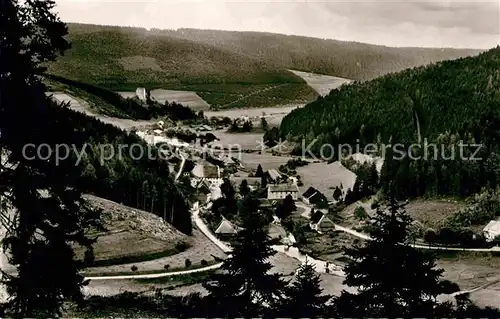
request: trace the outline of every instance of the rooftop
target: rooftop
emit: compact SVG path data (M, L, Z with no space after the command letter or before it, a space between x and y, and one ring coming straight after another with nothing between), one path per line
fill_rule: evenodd
M303 194L302 196L306 198L308 198L315 194L318 191L313 187L309 187Z
M279 178L281 178L281 174L275 169L271 169L267 171L267 173L271 179L275 180Z

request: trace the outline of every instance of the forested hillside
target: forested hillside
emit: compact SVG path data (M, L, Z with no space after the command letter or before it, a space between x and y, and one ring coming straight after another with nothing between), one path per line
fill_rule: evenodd
M289 69L294 69L330 75L357 80L368 80L389 73L442 60L452 59L480 53L480 50L413 48L395 48L361 43L330 40L298 36L291 36L269 33L187 29L178 29L180 30L158 31L158 33L206 44L238 54L243 54Z
M356 83L336 90L301 109L295 110L283 120L280 130L280 135L291 140L305 138L307 146L315 138L319 139L312 148L318 154L322 144L327 143L335 146L344 143L355 145L359 138L361 146L371 143L405 143L406 145L427 139L429 143L435 142L440 146L437 152L431 149L428 158L436 156L439 160L417 161L390 161L394 157L386 153L386 164L382 173L382 181L395 181L401 196L440 195L469 195L480 190L484 186L496 187L499 181L498 133L500 128L500 50L498 47L475 57L464 58L454 61L447 61L427 67L421 67L382 77L366 83ZM483 157L481 161L460 160L459 148L460 139L465 143L484 143L476 157ZM443 159L441 148L443 146L447 157L455 149L455 160ZM476 148L464 148L464 157L472 156Z
M268 105L283 104L304 100L309 101L317 96L302 79L284 69L266 61L208 45L187 40L148 32L146 29L70 24L68 39L72 45L65 55L49 65L48 73L74 80L99 86L114 91L134 91L138 87L184 90L195 91L211 105L222 106L244 96L269 87L283 85L287 88L285 92L275 92L271 90L250 106L259 107Z

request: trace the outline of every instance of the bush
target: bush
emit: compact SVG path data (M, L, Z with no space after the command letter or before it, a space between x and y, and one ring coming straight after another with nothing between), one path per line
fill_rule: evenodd
M164 269L167 270L171 267L169 266L171 265L167 264L165 266L164 264Z
M132 266L131 267L131 271L136 272L138 269L138 267L134 265Z
M203 266L207 266L208 264L208 262L204 259L202 260L201 261L201 265Z
M433 243L436 242L437 238L437 235L435 230L431 228L430 228L428 229L427 229L424 235L424 240L429 243Z
M368 215L366 211L363 207L359 206L355 209L354 214L354 215L357 219L362 220L367 219L368 217Z
M190 259L186 259L185 262L185 267L188 268L192 265L192 261L191 263Z
M409 227L409 231L414 238L420 238L424 236L424 227L422 223L416 220L412 222Z
M459 285L455 283L448 280L443 280L440 282L442 289L442 293L445 294L451 294L460 291Z

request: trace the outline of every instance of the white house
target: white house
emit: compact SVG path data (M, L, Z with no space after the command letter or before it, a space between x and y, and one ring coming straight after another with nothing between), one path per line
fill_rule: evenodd
M310 221L309 225L311 229L320 233L321 233L320 229L324 227L329 227L334 229L335 226L333 222L326 216L327 211L325 210L318 210L310 217Z
M144 88L137 88L135 94L136 92L136 96L142 101L146 101L147 99L146 95L147 97L146 89Z
M190 144L186 142L181 141L177 138L176 137L172 138L168 138L164 141L169 145L173 147L184 148L191 146L190 145Z
M214 201L222 197L222 192L219 185L215 184L211 184L209 188L210 190L210 194L209 194L211 202L212 201Z
M137 131L136 134L137 135L149 144L154 145L158 144L156 143L167 142L168 139L167 138L163 136L159 136L152 134L148 134L147 132L143 131Z
M280 200L284 199L289 195L291 196L293 200L297 200L298 198L298 194L299 190L296 184L279 184L277 185L269 185L268 188L268 193L267 198L270 200Z
M487 225L483 230L483 233L488 241L492 241L498 236L500 236L500 221L492 220Z

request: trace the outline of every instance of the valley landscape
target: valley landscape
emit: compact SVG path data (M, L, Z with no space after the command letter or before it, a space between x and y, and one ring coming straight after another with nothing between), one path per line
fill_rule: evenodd
M2 66L1 75L17 74L2 81L1 132L0 191L3 243L3 312L19 316L120 317L389 317L479 317L498 316L500 303L500 166L498 143L500 124L500 49L405 48L273 33L180 28L175 30L54 22L35 15L30 3L11 8L12 19L23 21L22 9L53 28L43 34L54 48L44 52L34 39L29 45L12 35L5 38L26 50L44 69ZM29 160L24 145L48 145L49 156L39 152ZM61 145L69 145L83 152L59 159ZM338 151L342 145L354 150L344 154ZM466 143L469 147L457 154L458 146ZM427 150L428 143L445 151ZM63 56L54 54L63 45ZM475 154L472 145L481 146Z

